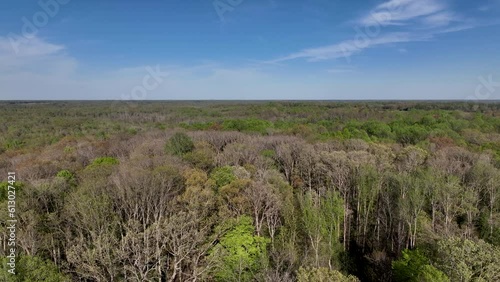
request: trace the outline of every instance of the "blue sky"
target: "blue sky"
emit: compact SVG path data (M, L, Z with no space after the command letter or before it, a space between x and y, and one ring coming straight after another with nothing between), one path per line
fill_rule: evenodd
M500 0L360 0L356 1L322 0L150 0L137 1L123 0L96 1L57 0L3 0L0 4L0 99L103 99L126 100L159 99L478 99L500 99Z

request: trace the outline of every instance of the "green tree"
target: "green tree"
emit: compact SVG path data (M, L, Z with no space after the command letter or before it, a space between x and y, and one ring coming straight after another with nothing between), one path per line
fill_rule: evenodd
M340 235L340 227L344 213L342 209L342 199L334 191L328 191L324 197L320 196L313 192L308 191L300 200L300 205L302 213L302 227L308 241L308 246L311 250L315 267L327 266L331 269L335 266L336 260L336 256L340 251L342 247L339 241Z
M390 127L385 123L375 120L370 120L372 121L365 122L362 127L369 135L374 136L378 138L392 138L393 134Z
M341 226L343 222L344 213L343 206L343 201L337 192L332 191L328 191L322 201L321 206L321 212L319 216L324 217L325 221L325 232L326 250L325 254L328 259L328 267L333 268L337 262L338 258L338 254L342 251L342 245L339 240L341 236Z
M215 154L208 143L198 143L195 149L190 152L186 153L183 157L184 159L192 164L197 168L204 169L202 170L208 171L212 169L214 165L214 160Z
M428 131L424 126L417 124L413 124L409 125L398 121L392 124L391 125L392 130L395 134L397 141L403 144L416 144L421 141L425 139L428 135Z
M411 282L445 282L449 281L448 277L442 272L430 264L429 259L425 256L418 250L410 250L406 249L402 251L402 256L399 260L393 261L392 265L394 281Z
M84 171L84 175L81 176L81 179L85 179L87 180L91 177L98 177L103 178L109 176L113 170L119 163L118 159L117 159L113 157L100 157L95 159L94 159L91 164L86 167Z
M228 130L234 130L248 132L254 132L265 133L268 128L272 127L272 125L269 121L258 119L253 118L249 118L247 119L242 119L232 120L234 119L229 120L225 120L222 124L223 129Z
M322 267L318 268L306 268L300 267L297 273L297 281L300 282L357 282L360 280L356 277L351 275L346 276L340 272L336 270L331 270L327 268Z
M233 168L229 166L224 166L222 167L217 168L210 174L210 179L212 179L219 188L223 186L227 185L236 179L236 177L233 172Z
M237 221L233 228L222 237L219 244L215 246L210 255L219 262L214 272L215 279L218 281L252 281L253 277L262 269L266 266L267 255L266 248L269 240L263 237L254 235L254 228L251 217L246 216L242 216Z
M73 173L72 173L68 170L62 170L58 172L56 176L59 177L63 178L68 181L72 180L74 177Z
M62 170L57 173L56 177L64 179L65 182L72 186L75 186L77 182L76 181L75 175L70 171L68 170Z
M116 158L112 157L101 157L94 159L91 165L95 166L102 165L110 165L119 164L119 162Z
M14 275L7 272L7 259L3 257L0 269L1 272L0 277L4 282L61 282L70 281L69 277L61 273L55 264L50 261L43 260L42 258L35 256L21 256L16 263L16 274Z
M377 172L375 168L369 165L365 165L356 170L356 175L357 181L356 185L357 195L357 219L358 235L361 239L359 241L364 250L366 243L369 231L368 228L370 223L373 218L373 211L380 192L382 187L382 178Z
M472 281L500 281L500 248L494 246L482 240L475 242L470 240L453 237L454 238L444 239L439 241L437 251L437 266L449 276L452 281L461 281L465 282Z
M321 248L323 244L324 236L326 232L326 223L323 216L320 216L319 197L311 192L308 191L300 200L302 215L302 227L304 231L307 238L309 247L313 250L314 266L319 267L320 265L320 258Z
M176 133L170 138L165 147L166 151L175 155L183 155L187 153L192 151L195 147L193 142L191 138L186 134L181 132L177 132L179 133Z

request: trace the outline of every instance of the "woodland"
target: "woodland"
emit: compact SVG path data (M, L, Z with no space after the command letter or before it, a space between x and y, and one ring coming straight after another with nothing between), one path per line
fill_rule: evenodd
M392 101L161 101L135 102L91 101L1 102L0 105L0 272L0 281L271 281L275 282L356 281L500 281L500 102ZM8 273L9 233L8 187L14 185L16 193L16 276ZM16 183L8 183L9 172L16 174Z

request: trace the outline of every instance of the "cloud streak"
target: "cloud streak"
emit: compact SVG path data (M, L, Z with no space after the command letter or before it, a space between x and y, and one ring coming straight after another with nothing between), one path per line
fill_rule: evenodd
M412 20L429 16L443 11L447 8L443 1L433 0L391 0L378 5L365 16L358 21L358 24L365 25L372 25L376 24L383 25L406 25L410 24Z
M349 62L352 55L358 54L367 49L400 43L426 41L434 39L436 35L444 33L455 32L476 27L471 21L465 22L461 17L449 9L443 1L437 0L390 0L376 6L364 16L354 21L355 26L354 29L355 33L352 39L345 40L334 44L312 48L308 48L273 60L268 61L268 63L275 63L298 59L304 59L309 62L314 62L344 58L346 58ZM388 31L383 31L384 27ZM452 23L458 23L453 26Z
M13 58L30 57L49 55L60 52L66 48L61 45L52 44L45 41L37 37L34 37L29 39L22 37L0 37L0 58L11 57Z
M274 63L279 62L303 58L310 62L315 62L325 60L336 59L344 57L348 57L361 52L366 49L390 44L417 41L424 41L430 39L427 35L414 35L404 32L393 32L395 33L390 33L371 39L366 37L363 39L359 38L357 39L347 40L340 43L316 48L306 49L296 53L291 54L287 56L273 60Z
M77 63L76 59L70 57L65 54L65 46L56 44L50 43L40 38L36 37L28 39L21 37L16 38L6 37L0 37L0 73L8 73L10 74L22 72L43 73L56 73L65 76L71 73L76 69ZM13 49L13 43L17 49Z

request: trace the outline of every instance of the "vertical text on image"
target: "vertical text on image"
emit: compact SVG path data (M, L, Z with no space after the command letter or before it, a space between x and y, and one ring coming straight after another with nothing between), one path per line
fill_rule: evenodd
M8 243L7 266L7 271L11 274L15 274L16 262L16 226L17 222L16 215L16 172L8 172L7 180L8 184L7 194L8 202L7 201L8 217L7 221Z

